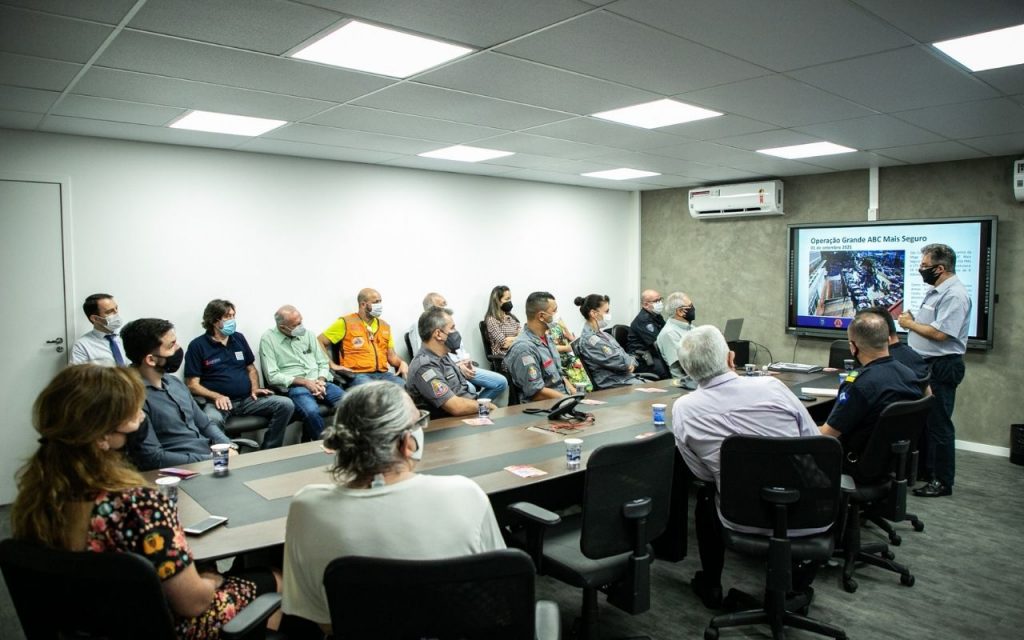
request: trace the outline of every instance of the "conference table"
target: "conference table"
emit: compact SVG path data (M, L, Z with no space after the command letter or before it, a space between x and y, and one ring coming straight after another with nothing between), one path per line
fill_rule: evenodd
M526 408L550 408L551 400L507 407L491 412L492 425L467 425L462 418L433 419L425 430L424 454L416 472L439 475L463 475L472 479L489 495L499 522L508 518L505 505L524 499L552 509L564 508L580 501L588 457L598 446L646 437L667 429L652 425L652 403L668 404L666 419L671 424L671 402L688 392L669 379L634 387L623 387L587 394L587 399L601 404L580 404L577 409L592 413L596 421L569 434L553 432L546 415L523 413ZM334 455L324 450L320 441L315 441L231 457L229 474L215 477L210 460L183 466L200 474L179 484L178 507L181 525L190 525L210 515L228 516L228 523L200 536L188 536L193 555L197 560L214 560L283 544L288 506L293 495L308 484L333 482L330 470ZM689 474L678 453L673 483L673 503L669 529L655 545L659 556L675 562L685 557ZM795 374L774 374L797 393L805 387L836 388L839 380L835 373ZM566 469L564 440L569 436L583 439L582 463L578 469ZM820 396L803 404L820 420L834 401L830 396ZM157 470L145 474L152 482L158 475Z

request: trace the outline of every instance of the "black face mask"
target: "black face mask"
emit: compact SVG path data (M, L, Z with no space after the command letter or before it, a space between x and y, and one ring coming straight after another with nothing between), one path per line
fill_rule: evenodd
M919 269L919 273L926 284L930 285L934 285L938 279L937 268L938 270L938 264L929 268Z
M502 303L500 307L500 308L505 314L510 313L513 308L513 304L511 301L507 301L509 302Z
M444 343L448 350L453 353L457 352L461 347L462 341L461 334L457 331L452 330L446 337Z
M692 323L695 319L696 315L695 310L695 306L691 304L691 306L686 309L684 313L684 319L688 322Z
M164 357L164 364L155 367L163 373L175 373L180 367L183 361L184 355L184 349L179 348L172 356Z

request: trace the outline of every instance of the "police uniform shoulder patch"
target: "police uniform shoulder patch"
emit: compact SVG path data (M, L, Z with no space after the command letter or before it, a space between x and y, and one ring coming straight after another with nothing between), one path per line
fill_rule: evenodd
M440 398L449 393L449 386L439 379L433 379L430 384L435 398Z
M539 369L534 365L530 365L527 369L527 377L529 381L533 382L539 379Z
M860 374L860 370L851 370L847 375L844 381L846 383L853 383L857 378Z
M607 345L602 345L602 352L606 355L611 355L612 353L612 349Z
M651 332L655 332L655 327L653 323L648 323L646 326L647 331Z
M531 355L524 355L521 359L523 365L536 365L536 359Z
M845 404L848 399L848 395L846 391L843 391L843 392L839 394L837 398L836 403L840 405Z
M588 340L589 345L595 345L599 343L600 342L600 338L597 334L593 334Z
M425 369L419 374L423 380L428 382L433 379L437 377L437 372L433 369Z

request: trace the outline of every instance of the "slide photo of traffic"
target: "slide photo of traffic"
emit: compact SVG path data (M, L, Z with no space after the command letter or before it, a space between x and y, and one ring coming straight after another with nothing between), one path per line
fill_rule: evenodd
M904 297L905 250L886 250L878 251L811 251L808 278L808 314L812 316L838 318L852 318L857 311L872 306L883 306L895 317L902 312Z

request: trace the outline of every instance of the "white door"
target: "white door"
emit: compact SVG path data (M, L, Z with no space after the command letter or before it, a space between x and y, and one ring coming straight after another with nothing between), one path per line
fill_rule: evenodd
M67 361L67 341L62 231L61 187L59 183L17 181L0 179L0 276L4 313L0 340L0 444L0 505L12 502L16 494L15 473L35 450L38 436L32 426L31 407L38 394Z

